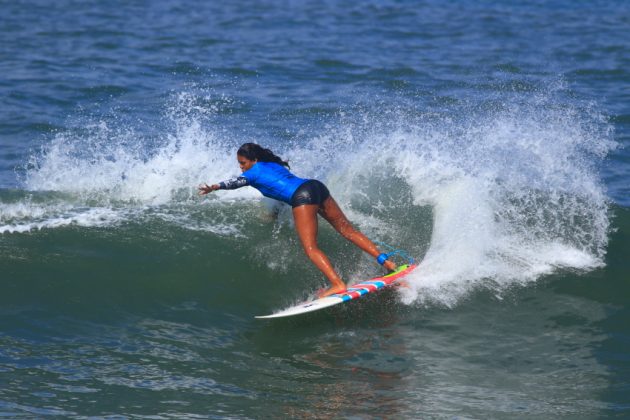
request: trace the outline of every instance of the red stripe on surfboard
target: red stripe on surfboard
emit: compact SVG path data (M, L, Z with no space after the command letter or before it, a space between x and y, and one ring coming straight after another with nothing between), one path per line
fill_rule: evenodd
M354 292L350 292L346 294L352 298L350 299L354 299L359 297L360 296L361 296L360 292L356 291L352 291Z
M360 283L360 284L351 285L353 286L349 289L366 289L369 291L367 292L372 292L376 290L377 289L376 285L372 284L364 284Z
M418 265L414 264L408 267L404 270L400 272L390 276L385 276L371 279L374 281L382 281L389 285L390 284L394 281L401 277L405 276L407 274L417 267L417 266Z
M360 289L367 289L368 292L372 292L378 289L376 285L368 283L359 283L350 287L348 291L334 295L341 298L348 298L345 300L351 300L360 297L362 294ZM371 282L382 282L388 286L396 280L404 276L417 267L415 264L410 266L404 270L393 275L374 278L369 281Z

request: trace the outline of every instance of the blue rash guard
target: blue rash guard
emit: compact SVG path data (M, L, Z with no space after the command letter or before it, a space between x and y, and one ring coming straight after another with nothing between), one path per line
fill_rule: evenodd
M263 195L286 203L291 205L291 199L296 190L307 181L294 175L285 167L279 164L271 162L262 162L258 161L250 169L244 172L238 178L218 183L221 189L234 189L249 185L259 190Z

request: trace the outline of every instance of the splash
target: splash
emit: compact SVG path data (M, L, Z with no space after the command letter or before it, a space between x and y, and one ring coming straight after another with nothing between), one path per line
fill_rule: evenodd
M145 138L141 133L126 127L112 126L106 121L90 123L78 130L58 134L39 154L32 156L25 182L27 189L38 191L58 191L75 194L85 199L95 199L101 201L124 201L155 205L169 203L182 198L181 194L188 195L199 181L215 174L234 172L232 148L223 139L210 129L203 128L199 118L204 115L193 105L189 94L180 94L165 116L170 122L171 131L159 138ZM190 111L182 115L181 108Z
M320 140L324 145L331 138L344 137L341 148L335 147L334 156L343 156L335 161L330 179L340 195L348 203L359 197L353 216L360 220L362 207L367 220L379 213L378 206L385 206L385 211L395 211L395 199L383 204L382 196L387 196L387 183L400 197L411 196L411 202L398 222L422 237L424 222L415 218L414 207L427 207L432 213L430 238L426 246L407 235L406 242L399 245L424 254L419 270L411 276L411 289L404 293L405 302L454 304L476 287L490 287L498 294L512 285L525 283L559 270L590 270L603 265L609 231L608 202L597 168L610 149L614 147L609 124L588 106L581 109L562 107L542 101L538 96L535 101L517 104L492 112L470 109L459 113L459 119L437 117L414 119L406 116L396 124L398 128L368 134L357 129L346 135L341 131ZM392 240L403 234L399 228L389 228ZM388 233L375 231L376 236ZM341 160L352 161L344 165Z
M409 250L422 261L403 297L406 302L454 304L476 287L490 287L499 293L512 285L529 282L560 269L589 270L602 265L609 234L608 201L597 168L614 145L610 125L591 105L568 105L552 96L537 94L525 99L521 97L499 103L465 104L440 112L395 108L344 112L302 136L302 140L271 145L281 156L288 158L296 175L324 180L353 222L369 235ZM203 181L215 182L239 173L233 156L239 144L248 139L208 122L217 111L216 102L201 111L189 94L179 94L167 113L170 130L160 138L144 139L136 130L112 128L105 122L88 125L78 133L60 133L32 162L25 181L28 190L61 192L75 198L67 212L77 211L83 215L67 217L68 223L113 222L148 211L177 226L219 234L241 234L242 219L230 213L219 228L202 224L188 213L199 204L194 187ZM260 195L250 188L216 194L202 202L212 209L235 200L258 200ZM58 203L50 210L35 209L41 227L55 227L54 216L60 212ZM355 259L340 264L343 272L361 272L363 262ZM20 225L5 219L4 231L22 231ZM119 217L105 213L111 208ZM128 212L134 205L140 212Z

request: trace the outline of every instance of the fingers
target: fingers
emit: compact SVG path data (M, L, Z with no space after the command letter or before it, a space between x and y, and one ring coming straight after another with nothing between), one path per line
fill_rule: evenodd
M205 183L203 184L198 186L198 194L201 195L205 195L213 191L213 188Z
M218 184L214 184L210 186L205 183L203 184L198 186L198 194L201 195L205 195L213 191L220 189L220 187Z

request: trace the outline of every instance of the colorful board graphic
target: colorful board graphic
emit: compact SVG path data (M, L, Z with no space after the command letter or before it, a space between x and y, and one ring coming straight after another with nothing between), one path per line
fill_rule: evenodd
M319 310L358 298L366 294L371 293L382 288L392 285L415 269L417 264L406 264L400 266L397 270L389 274L352 285L345 292L314 300L305 302L270 315L256 316L257 319L268 319L294 316Z

